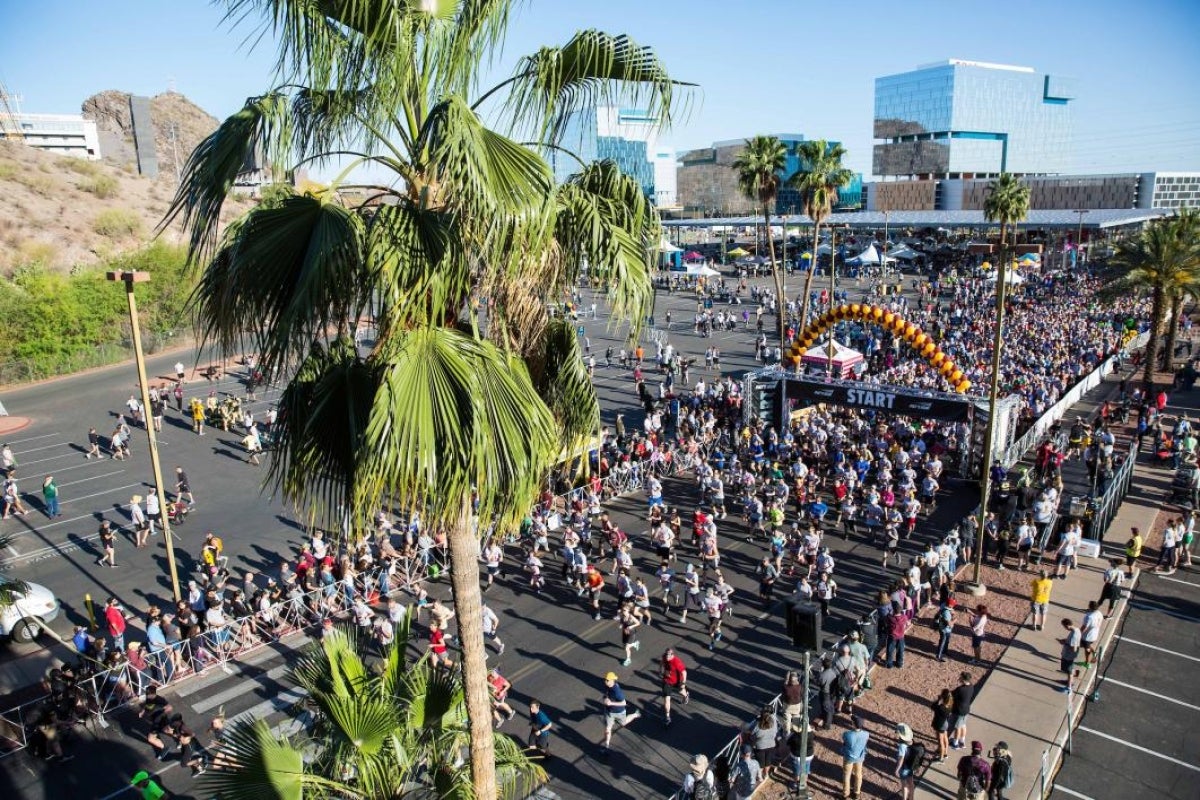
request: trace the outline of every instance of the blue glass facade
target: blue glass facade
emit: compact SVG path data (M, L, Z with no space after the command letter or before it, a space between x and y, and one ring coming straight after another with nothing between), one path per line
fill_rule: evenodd
M580 162L589 163L598 160L611 160L617 163L623 173L637 180L649 199L655 200L656 194L654 167L650 145L657 137L657 122L644 111L629 109L602 108L588 110L575 114L567 122L560 145L578 156L578 160L567 153L551 149L546 155L557 182L562 182L580 170Z
M1053 174L1068 171L1073 128L1071 102L1075 95L1073 81L1023 68L958 61L951 61L900 74L878 78L875 85L874 137L887 141L874 147L873 173L884 176L966 177L1011 172L1017 174Z

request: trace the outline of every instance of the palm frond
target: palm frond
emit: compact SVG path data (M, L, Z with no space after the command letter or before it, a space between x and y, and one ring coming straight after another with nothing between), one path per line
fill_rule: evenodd
M358 216L331 199L304 195L285 198L277 208L259 207L249 211L200 280L193 299L203 334L230 349L247 334L261 353L263 366L268 369L293 357L302 356L312 341L323 339L329 329L345 330L369 298L363 263L363 223Z
M212 768L200 779L204 791L227 800L302 800L304 795L305 773L302 752L285 739L275 738L264 719L251 722L239 722L227 728Z
M481 517L497 513L510 516L534 497L556 451L555 421L534 388L522 364L510 360L492 344L451 329L417 329L394 333L385 350L379 353L382 377L358 460L354 484L356 510L374 510L383 496L399 496L418 506L424 504L433 520L456 519L474 489L478 494Z
M782 179L782 172L786 164L786 146L775 136L756 136L746 141L745 146L732 163L732 167L736 173L739 190L746 198L767 208L776 199Z
M636 181L622 174L614 162L602 161L590 165L559 188L557 195L556 239L563 259L568 263L570 276L578 275L586 264L589 276L608 290L608 301L616 318L630 321L637 331L653 303L653 291L650 279L651 246L659 240L659 220Z
M164 231L176 218L180 218L189 236L189 256L194 263L205 257L216 242L221 209L238 176L251 163L264 161L281 166L292 153L291 124L288 99L278 93L249 98L243 108L228 118L196 147L189 158L175 196L158 229Z
M535 358L529 359L531 376L535 387L558 421L561 448L571 452L597 431L599 423L599 406L595 390L584 365L577 335L570 322L560 317L549 321L544 330L541 342L542 348Z
M671 79L665 67L650 48L641 46L627 35L614 35L596 30L579 31L567 44L560 47L545 47L521 60L516 69L506 110L517 126L531 129L535 138L558 145L567 122L572 115L602 106L619 105L638 107L665 126L670 124L678 88L692 85Z
M840 144L831 145L825 140L800 142L797 149L801 164L800 169L789 179L789 183L800 192L805 212L817 225L827 218L838 199L838 189L848 184L853 179L853 173L841 164L846 152Z

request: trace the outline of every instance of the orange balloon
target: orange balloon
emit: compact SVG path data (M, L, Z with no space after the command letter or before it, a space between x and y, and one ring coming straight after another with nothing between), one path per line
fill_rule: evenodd
M870 313L872 317L873 317L875 321L880 321L884 316L885 312L881 307L877 306L870 306Z

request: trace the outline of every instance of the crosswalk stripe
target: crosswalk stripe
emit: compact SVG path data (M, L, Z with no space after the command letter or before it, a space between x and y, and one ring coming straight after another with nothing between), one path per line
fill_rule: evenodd
M209 695L199 702L193 704L193 708L200 713L204 713L227 703L242 695L254 690L255 685L262 686L269 681L276 681L287 674L290 668L287 664L273 668L262 675L247 679L239 676L236 685L224 691Z

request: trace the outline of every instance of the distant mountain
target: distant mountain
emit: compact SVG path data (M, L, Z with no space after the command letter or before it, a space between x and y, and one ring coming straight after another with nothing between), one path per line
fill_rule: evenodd
M180 93L167 92L151 98L150 103L155 145L160 175L174 183L192 151L201 141L218 127L219 121ZM106 90L90 97L82 104L83 117L96 121L100 136L102 161L120 167L136 163L132 126L129 106L130 94L115 90Z

